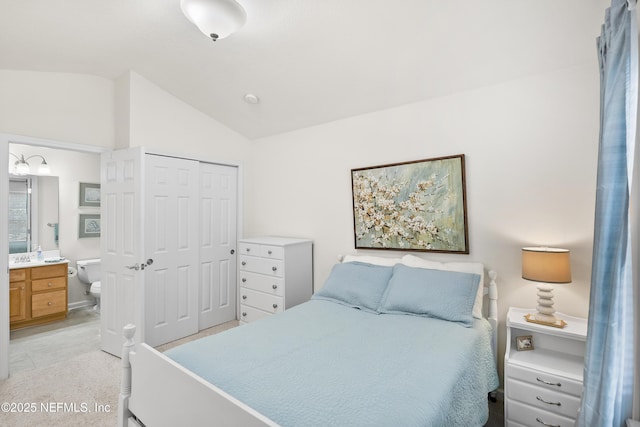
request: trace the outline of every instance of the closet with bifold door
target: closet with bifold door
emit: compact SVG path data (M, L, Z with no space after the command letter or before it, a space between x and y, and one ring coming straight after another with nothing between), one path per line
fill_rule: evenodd
M237 233L238 167L145 152L141 147L110 152L102 155L102 290L102 348L110 353L119 354L121 350L123 325L135 324L137 341L156 346L194 334L200 330L236 319L236 241Z

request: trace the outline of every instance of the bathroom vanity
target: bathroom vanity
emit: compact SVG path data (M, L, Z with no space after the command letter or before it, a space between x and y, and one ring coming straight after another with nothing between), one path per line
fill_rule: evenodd
M67 284L68 260L56 260L54 261L33 261L26 263L10 263L10 280L9 289L10 311L10 329L15 329L35 325L43 324L65 319L67 314L68 307Z

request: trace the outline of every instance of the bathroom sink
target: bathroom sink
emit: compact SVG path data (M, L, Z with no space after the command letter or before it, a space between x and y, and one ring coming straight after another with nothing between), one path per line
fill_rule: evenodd
M33 267L63 263L68 263L68 260L59 257L57 258L49 258L42 260L32 260L28 262L23 262L25 261L20 262L10 261L9 264L9 269L13 269Z

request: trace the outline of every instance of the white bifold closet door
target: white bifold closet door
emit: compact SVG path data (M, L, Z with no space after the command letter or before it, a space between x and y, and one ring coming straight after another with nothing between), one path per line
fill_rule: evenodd
M146 185L145 242L146 252L153 261L145 270L146 343L156 346L196 333L200 330L236 319L236 273L235 254L237 215L237 179L236 168L226 166L147 154L146 159Z

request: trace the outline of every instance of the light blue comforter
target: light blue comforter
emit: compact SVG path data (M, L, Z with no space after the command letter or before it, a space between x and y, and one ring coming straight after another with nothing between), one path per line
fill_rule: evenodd
M367 426L482 426L488 418L487 393L498 387L498 378L490 344L490 327L487 321L476 319L473 329L452 322L406 315L371 314L328 301L313 300L274 316L168 350L166 355L255 409L282 426L300 427L311 426Z

